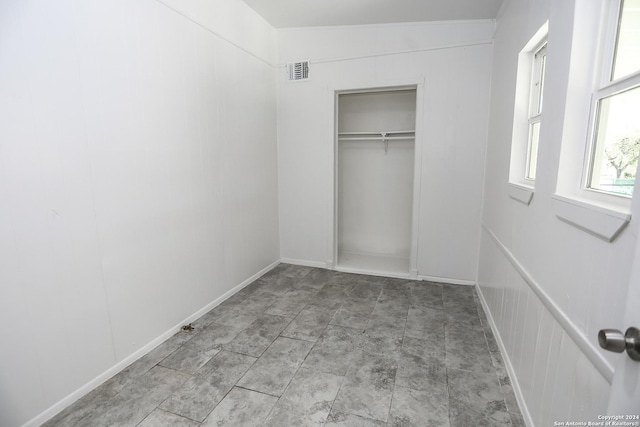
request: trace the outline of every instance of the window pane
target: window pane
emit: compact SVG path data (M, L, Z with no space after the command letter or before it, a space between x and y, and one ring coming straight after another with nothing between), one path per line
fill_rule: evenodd
M546 43L542 47L537 50L533 58L532 83L530 97L530 103L529 118L541 114L542 110L543 98L544 82L546 59Z
M538 92L537 97L538 97L536 109L536 113L539 114L542 112L543 101L544 89L545 73L546 65L546 46L536 56L536 60L538 63L538 74L539 76L537 85L538 87Z
M638 118L640 110L640 86L634 89L600 100L599 107L596 140L594 148L590 184L590 188L631 196L633 191L638 158L640 154L640 122Z
M615 52L614 64L612 78L614 80L640 70L640 0L623 0Z
M531 124L530 128L530 132L527 162L526 174L526 178L531 180L535 180L536 175L537 159L538 145L540 129L540 122L536 122Z

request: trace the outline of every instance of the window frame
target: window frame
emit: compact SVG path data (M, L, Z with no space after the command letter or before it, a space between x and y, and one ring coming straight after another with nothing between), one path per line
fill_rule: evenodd
M524 174L524 180L535 183L535 178L537 166L537 153L538 145L536 142L535 151L535 160L532 163L532 158L534 137L533 135L535 125L538 124L537 139L539 143L540 130L542 125L543 111L542 113L544 84L546 65L547 37L545 36L536 46L531 52L532 60L532 67L529 94L528 129L528 138ZM533 175L532 177L532 164L533 163Z
M635 74L621 78L616 81L610 81L611 66L614 53L622 0L612 0L604 2L592 1L576 3L569 60L566 66L569 74L559 164L555 191L552 197L554 214L562 221L606 242L613 242L631 221L631 198L587 188L597 115L597 102L608 95L621 92L627 87L625 81L638 78Z
M584 161L582 171L580 192L587 198L594 198L598 201L625 205L630 202L632 196L591 187L598 146L597 142L601 101L640 87L640 69L634 72L615 79L613 77L615 62L616 47L622 15L622 7L624 0L611 1L605 16L600 38L601 50L600 58L596 59L599 63L595 84L591 97L590 111Z
M535 188L535 179L531 178L533 126L540 122L538 130L542 128L543 114L542 110L538 113L534 107L543 99L544 84L538 86L539 90L536 90L536 81L541 77L539 63L536 59L539 52L544 51L544 64L546 70L546 53L548 42L549 24L547 20L535 33L520 51L518 57L511 146L511 151L508 182L509 197L526 205L531 203ZM535 162L533 167L537 167L537 149Z

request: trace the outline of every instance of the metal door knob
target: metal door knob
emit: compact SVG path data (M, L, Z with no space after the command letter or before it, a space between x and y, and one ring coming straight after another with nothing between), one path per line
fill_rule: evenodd
M627 328L627 332L623 335L621 331L613 329L604 329L599 331L598 336L599 345L604 349L617 353L621 353L626 350L629 357L636 361L640 361L640 329L633 327Z

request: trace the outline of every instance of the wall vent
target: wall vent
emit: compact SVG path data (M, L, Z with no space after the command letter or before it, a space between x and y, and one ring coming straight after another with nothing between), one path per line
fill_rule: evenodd
M288 63L286 67L287 71L288 81L294 81L305 80L309 79L309 61L302 61L300 62Z

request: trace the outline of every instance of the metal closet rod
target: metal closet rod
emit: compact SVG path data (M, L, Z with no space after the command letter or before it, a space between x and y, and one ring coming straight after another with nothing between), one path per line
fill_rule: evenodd
M415 139L415 136L399 136L391 137L378 135L376 136L371 136L369 137L365 136L343 137L339 137L339 140L344 141L364 141L379 140L383 141L396 140L404 140Z
M338 132L338 136L345 135L343 136L350 135L377 135L384 136L382 135L403 134L413 134L416 132L413 130L397 130L395 131L382 131L360 132Z
M376 140L380 140L386 142L392 140L406 140L415 138L415 130L400 130L398 131L358 132L339 132L338 135L339 140L344 141L353 141Z
M389 141L396 140L415 140L415 131L411 130L405 131L372 132L338 132L338 141L382 141L384 145L385 156L388 151L388 147ZM388 136L390 135L399 135L397 136ZM345 136L347 135L355 135L353 136Z

